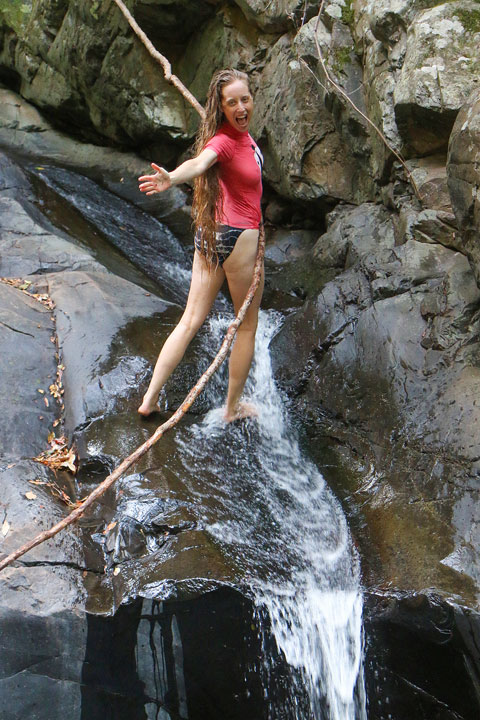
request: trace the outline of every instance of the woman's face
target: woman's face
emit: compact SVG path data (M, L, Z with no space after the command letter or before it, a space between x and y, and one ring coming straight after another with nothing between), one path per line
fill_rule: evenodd
M222 97L221 106L226 119L230 125L241 132L247 132L253 110L253 99L246 83L242 80L235 80L222 88Z

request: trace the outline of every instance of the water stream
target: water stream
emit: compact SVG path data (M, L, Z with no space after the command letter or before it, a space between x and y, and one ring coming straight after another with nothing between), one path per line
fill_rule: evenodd
M362 675L362 598L359 586L358 564L342 509L317 469L301 452L293 426L289 421L285 403L273 380L268 346L282 319L276 312L261 312L255 361L245 392L259 408L258 418L224 428L220 410L211 410L200 423L179 430L176 439L184 469L183 480L203 511L203 526L242 573L247 592L253 593L260 625L267 623L280 651L292 669L291 686L281 711L272 699L269 708L269 718L285 717L294 720L362 720L366 717ZM204 338L206 354L218 345L228 322L225 315L210 319L210 331ZM207 391L218 407L225 391L225 369L212 380ZM271 668L267 659L264 664L265 688L271 685ZM307 688L308 704L299 700Z

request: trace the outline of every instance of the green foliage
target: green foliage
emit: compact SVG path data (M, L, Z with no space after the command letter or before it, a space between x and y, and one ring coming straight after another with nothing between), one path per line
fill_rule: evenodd
M0 0L0 20L9 27L11 27L18 34L27 23L32 9L32 0L28 1L24 0Z
M354 46L346 46L344 47L334 49L334 61L332 67L336 75L344 73L344 69L346 65L352 63L351 54L354 50Z
M470 10L458 9L453 13L461 22L466 32L475 33L480 33L480 10Z
M354 13L353 4L352 0L346 0L345 4L342 8L342 12L341 19L342 17L342 22L350 26L352 26L354 22Z
M98 20L98 10L100 6L100 0L93 0L92 5L90 9L90 14L95 18L93 19Z

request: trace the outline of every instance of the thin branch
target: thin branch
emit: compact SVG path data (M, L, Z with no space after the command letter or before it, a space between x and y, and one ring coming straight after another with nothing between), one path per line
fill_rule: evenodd
M27 552L55 535L79 519L89 507L111 487L117 479L133 465L169 430L173 428L186 413L205 387L211 377L218 369L225 359L232 344L238 328L242 322L260 283L265 245L265 236L263 223L260 228L258 251L251 285L236 318L230 325L217 354L209 367L192 388L182 403L172 416L155 430L151 437L118 465L108 477L93 490L82 503L82 504L51 528L41 533L18 549L0 561L0 571Z
M165 56L158 52L143 30L139 26L122 0L114 0L132 29L139 38L149 53L162 67L164 72L164 76L167 81L179 90L182 95L197 111L203 120L205 117L205 113L204 109L193 95L180 80L176 75L172 74L171 64Z
M375 123L365 114L358 107L340 85L333 80L328 71L320 46L317 35L320 20L326 0L322 0L316 20L314 31L314 39L318 57L327 81L335 91L347 101L352 107L374 130L379 136L387 148L397 159L401 163L419 201L424 202L413 177L403 158L393 147Z

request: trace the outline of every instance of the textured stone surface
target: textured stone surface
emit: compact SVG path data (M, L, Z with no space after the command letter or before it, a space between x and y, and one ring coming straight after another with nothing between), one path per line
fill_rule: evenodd
M480 203L478 199L478 190L480 183L479 163L480 159L480 124L479 120L480 100L480 91L476 90L472 95L459 114L455 123L450 140L447 170L448 176L448 185L456 218L459 226L461 244L460 249L467 254L471 261L478 281L480 277L480 256L478 244L478 235L480 224Z
M80 142L57 130L32 106L15 93L0 88L0 146L10 152L15 152L39 164L49 162L74 170L99 182L115 194L150 212L167 223L172 230L182 237L191 237L191 222L189 210L185 206L185 194L178 188L172 188L167 192L152 199L145 196L138 190L138 177L149 169L148 162L131 153L121 153L111 148Z
M66 413L65 418L65 428L70 434L80 425L105 411L108 406L110 393L114 394L112 400L136 385L135 378L145 372L145 366L133 358L124 358L125 368L121 364L121 357L115 358L112 368L109 364L111 342L119 332L137 318L143 318L164 313L172 305L158 298L154 297L134 285L112 275L98 272L65 272L60 276L50 275L47 280L50 295L61 310L57 314L57 330L62 360L66 367L64 376ZM118 375L115 380L102 382L102 376L106 373L112 373L115 367ZM124 381L120 381L121 372L128 373Z
M53 421L59 412L55 402L50 396L49 387L55 380L56 375L55 348L50 339L55 330L51 312L40 303L18 289L0 283L1 310L0 315L0 339L2 350L0 357L0 373L2 380L0 390L0 401L3 420L0 431L0 457L27 457L37 454L45 448L46 439ZM49 403L47 408L44 399Z
M464 0L444 4L422 11L415 17L408 30L405 59L394 90L394 104L397 123L405 143L417 154L427 154L446 147L456 114L476 85L479 69L477 51L480 28L480 16L478 6L473 0Z
M476 396L480 378L477 365L477 330L480 295L466 257L437 244L429 245L411 240L396 247L390 224L390 244L383 230L376 250L367 232L365 251L353 256L348 270L346 249L357 236L356 210L342 213L316 245L316 254L325 247L323 262L336 266L338 275L291 317L273 343L277 374L294 398L297 406L309 420L312 449L322 463L322 448L342 446L339 455L353 474L348 482L332 473L333 482L347 494L357 532L369 548L364 571L370 583L389 582L404 589L434 586L446 592L459 594L471 603L480 579L480 534L473 512L480 490L477 476L480 445L476 431L479 418ZM350 493L353 486L361 504ZM366 520L369 532L362 531Z

